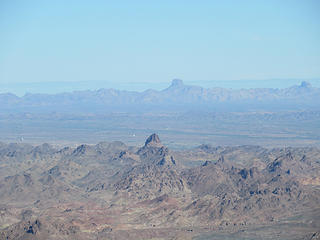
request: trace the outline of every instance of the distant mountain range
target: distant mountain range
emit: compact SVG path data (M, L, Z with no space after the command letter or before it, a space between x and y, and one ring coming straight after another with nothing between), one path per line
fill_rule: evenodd
M300 85L282 89L265 88L245 89L205 88L198 86L185 85L182 80L174 79L169 87L159 91L151 89L142 92L118 90L114 89L105 89L68 92L56 94L34 94L28 93L21 97L8 93L0 94L0 110L23 111L79 111L104 111L108 109L124 111L132 111L147 109L155 110L155 105L160 110L169 110L198 109L212 107L216 109L222 109L227 111L244 110L296 110L317 109L320 101L320 89L312 87L310 83L304 81Z

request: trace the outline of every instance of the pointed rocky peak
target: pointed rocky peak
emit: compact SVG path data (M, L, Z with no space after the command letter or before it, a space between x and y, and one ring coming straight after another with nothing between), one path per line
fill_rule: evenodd
M300 85L300 88L311 88L312 87L311 83L310 83L306 81L302 81Z
M184 84L182 80L178 79L173 79L171 83L171 86L169 87L180 87L184 86Z
M154 133L155 134L150 135L147 139L145 143L145 146L160 146L161 144L161 143L160 139L158 135Z
M138 150L137 153L140 157L141 160L144 164L158 166L171 166L176 165L176 162L174 158L170 153L170 151L167 147L163 146L158 135L154 133L148 137L145 143L145 145Z

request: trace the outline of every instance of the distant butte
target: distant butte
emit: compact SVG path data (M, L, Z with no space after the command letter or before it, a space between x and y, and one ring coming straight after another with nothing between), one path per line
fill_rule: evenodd
M180 79L173 79L171 83L171 87L179 87L184 85L183 81Z
M301 81L300 87L303 88L311 88L312 87L311 83L307 82L308 81L303 81L302 83Z

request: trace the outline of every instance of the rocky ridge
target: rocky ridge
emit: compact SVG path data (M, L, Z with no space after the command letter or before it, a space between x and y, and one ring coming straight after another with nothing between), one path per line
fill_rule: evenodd
M162 144L158 135L152 133L141 148L129 147L120 142L102 143L95 145L81 145L75 148L67 148L57 149L47 144L36 146L15 144L0 144L0 171L2 178L0 182L0 197L2 205L0 217L1 237L9 239L54 239L54 235L66 239L82 238L91 239L120 239L125 238L122 231L134 231L133 235L145 239L155 236L166 236L164 229L169 229L173 235L184 238L210 231L240 231L261 224L275 225L282 220L313 209L315 214L320 205L320 150L316 148L301 148L267 149L255 146L217 147L206 145L187 151L172 151ZM317 215L311 217L314 228L304 228L303 236L309 236L320 223ZM196 166L190 166L187 161L197 162Z

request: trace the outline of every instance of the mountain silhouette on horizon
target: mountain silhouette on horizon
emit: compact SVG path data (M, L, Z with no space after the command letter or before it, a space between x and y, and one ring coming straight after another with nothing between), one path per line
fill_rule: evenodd
M0 94L0 109L22 109L26 108L35 110L40 109L49 109L53 111L59 111L60 108L67 108L71 111L80 107L84 110L92 111L96 108L108 107L113 108L121 107L124 111L126 110L139 109L139 106L145 107L146 106L157 106L161 108L168 106L174 106L180 109L191 107L197 109L202 106L217 106L222 104L227 111L229 106L241 106L245 108L251 105L258 109L263 107L263 109L272 109L282 106L286 107L290 106L290 110L296 110L295 108L302 104L306 107L310 106L317 107L317 102L320 102L320 89L314 87L309 83L305 81L298 85L283 89L265 88L243 89L213 88L204 88L199 86L187 85L180 79L173 79L169 87L159 91L150 89L142 92L108 89L78 91L55 94L46 94L28 93L21 97L8 93Z

